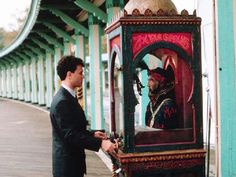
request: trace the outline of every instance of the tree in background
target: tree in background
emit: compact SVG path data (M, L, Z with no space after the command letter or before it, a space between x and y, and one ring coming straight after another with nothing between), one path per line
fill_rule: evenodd
M5 47L6 47L12 43L15 39L16 37L21 31L24 26L25 22L26 21L29 9L28 8L26 9L21 13L25 15L16 16L18 15L16 13L15 17L18 25L16 26L18 27L13 27L9 30L3 29L5 28L0 28L0 50L1 50ZM9 24L10 26L13 24Z
M15 38L19 32L18 30L9 32L4 30L3 28L0 28L0 50L1 50L10 44Z
M3 35L4 31L1 27L0 30L0 51L4 46L4 39Z

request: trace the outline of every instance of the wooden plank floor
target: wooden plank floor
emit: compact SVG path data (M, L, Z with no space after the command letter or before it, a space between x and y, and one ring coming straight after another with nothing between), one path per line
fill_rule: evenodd
M35 108L26 104L18 102L0 98L0 167L0 177L52 177L51 168L51 127L48 113ZM103 162L94 152L90 151L86 151L87 159L87 173L86 177L107 177L111 176L111 172Z

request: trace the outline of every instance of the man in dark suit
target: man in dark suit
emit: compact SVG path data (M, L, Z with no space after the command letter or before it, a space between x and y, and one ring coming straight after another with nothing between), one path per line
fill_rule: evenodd
M100 147L104 150L108 152L113 152L116 147L113 143L108 140L105 134L99 131L93 132L86 130L87 123L84 112L78 102L76 98L74 89L77 87L82 86L83 78L83 67L84 65L82 60L73 56L65 56L58 62L57 69L57 73L61 80L61 87L54 97L51 105L50 112L50 116L52 127L52 135L53 139L52 144L53 170L53 177L83 177L86 172L85 155L85 149L93 150L94 151L98 151Z

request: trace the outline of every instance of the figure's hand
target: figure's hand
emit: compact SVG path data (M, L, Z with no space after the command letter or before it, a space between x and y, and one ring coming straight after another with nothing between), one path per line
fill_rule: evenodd
M113 143L109 140L102 140L101 148L105 151L109 153L115 153L116 148L117 150L116 144Z
M97 131L94 133L94 137L99 138L104 140L108 138L106 134L107 133L99 132L101 131Z

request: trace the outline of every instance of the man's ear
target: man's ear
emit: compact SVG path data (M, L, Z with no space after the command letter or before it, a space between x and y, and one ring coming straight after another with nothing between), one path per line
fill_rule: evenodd
M71 71L68 71L66 75L66 77L70 77L72 73Z

